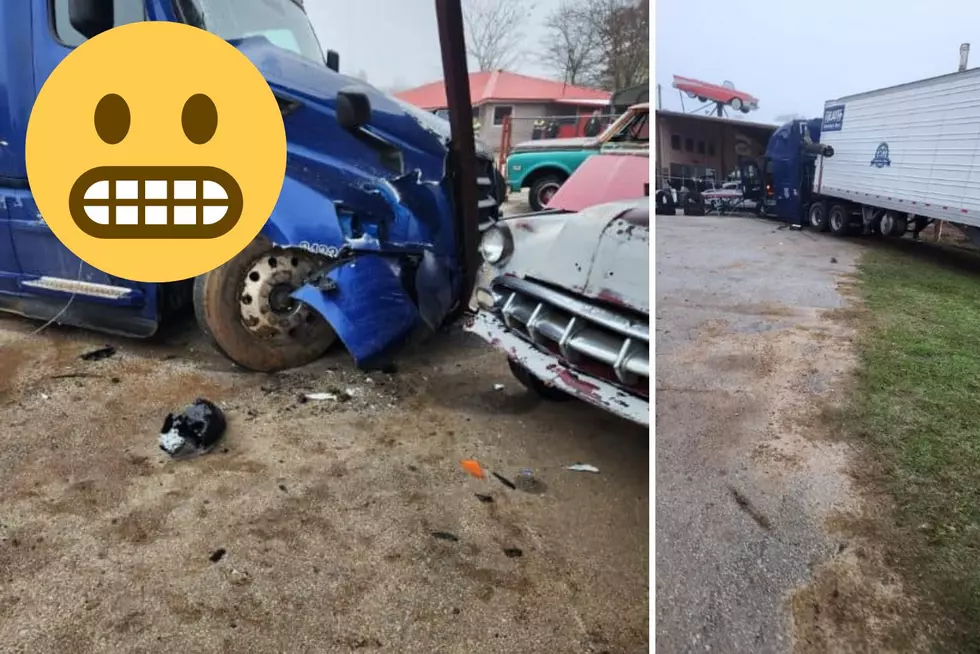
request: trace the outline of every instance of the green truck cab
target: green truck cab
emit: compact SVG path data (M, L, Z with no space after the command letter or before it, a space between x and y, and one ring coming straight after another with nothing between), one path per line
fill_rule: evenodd
M649 152L649 103L633 105L603 133L593 138L542 139L529 141L514 146L507 159L506 172L510 192L519 192L524 188L529 188L529 203L532 211L540 211L546 208L551 198L569 176L589 157L600 152L636 150L645 154Z

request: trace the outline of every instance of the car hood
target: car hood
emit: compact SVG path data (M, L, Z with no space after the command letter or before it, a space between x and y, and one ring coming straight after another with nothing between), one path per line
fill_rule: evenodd
M577 213L532 214L503 221L511 230L514 240L513 254L503 273L532 279L594 299L649 315L649 203L647 197L633 201L616 202L593 206Z
M599 140L591 137L577 137L575 138L547 139L532 140L520 143L513 147L511 153L557 150L566 150L599 149Z

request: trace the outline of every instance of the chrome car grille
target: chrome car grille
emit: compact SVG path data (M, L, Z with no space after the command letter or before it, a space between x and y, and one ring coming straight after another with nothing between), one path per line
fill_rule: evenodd
M500 209L497 199L497 178L499 174L492 159L477 157L477 175L479 218L479 224L481 231L496 223L500 217Z
M558 291L534 282L514 277L499 277L493 283L492 289L499 300L499 315L507 327L539 347L557 354L571 367L618 384L630 390L648 394L649 380L649 323L562 291Z

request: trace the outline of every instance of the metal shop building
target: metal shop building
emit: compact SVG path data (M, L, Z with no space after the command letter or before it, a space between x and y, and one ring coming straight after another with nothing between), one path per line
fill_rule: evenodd
M738 168L739 158L743 156L757 158L764 154L769 138L778 126L732 119L662 110L657 110L655 114L656 140L657 188L661 188L665 178L712 179L718 182L723 181Z

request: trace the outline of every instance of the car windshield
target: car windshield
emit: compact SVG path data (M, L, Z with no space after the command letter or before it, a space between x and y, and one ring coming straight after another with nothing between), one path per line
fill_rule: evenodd
M174 0L179 12L188 24L204 29L226 40L233 40L258 36L264 37L276 46L290 51L318 64L325 65L324 58L314 31L303 8L294 0Z

